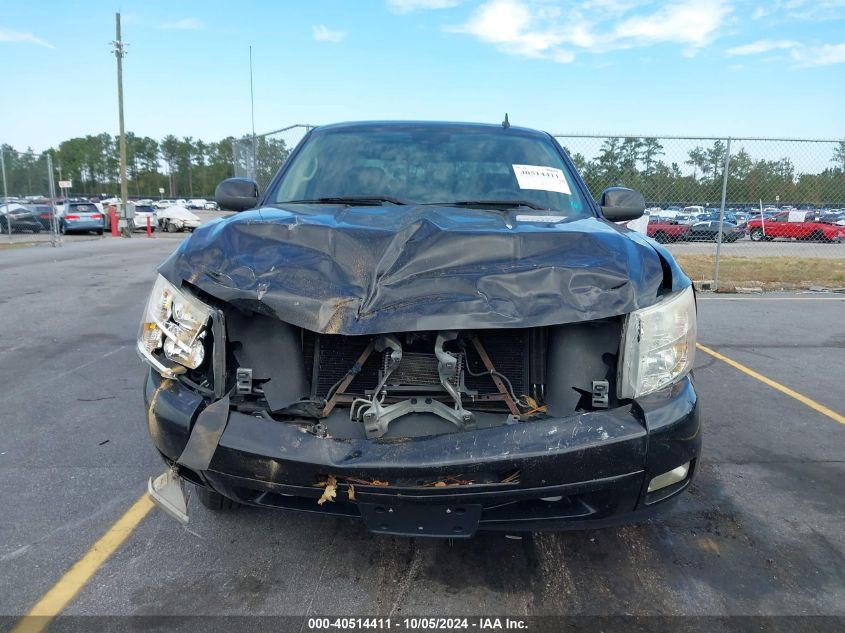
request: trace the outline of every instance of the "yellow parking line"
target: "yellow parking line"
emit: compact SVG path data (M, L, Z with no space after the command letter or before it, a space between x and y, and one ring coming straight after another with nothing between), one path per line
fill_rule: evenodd
M717 359L722 361L748 375L779 391L784 394L793 398L814 410L828 417L841 424L845 425L845 416L842 415L808 397L801 394L775 381L768 378L744 365L725 356L697 342L697 348Z
M52 621L75 597L84 586L88 583L95 573L126 540L155 505L145 492L106 532L62 577L30 610L17 624L11 633L40 633L46 630Z

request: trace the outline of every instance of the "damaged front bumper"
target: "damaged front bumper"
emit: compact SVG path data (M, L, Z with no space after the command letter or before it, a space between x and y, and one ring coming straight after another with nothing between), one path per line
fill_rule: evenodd
M302 426L235 411L225 413L216 444L208 447L207 468L193 469L177 463L184 451L198 415L209 401L175 380L162 378L152 370L148 374L145 391L150 434L163 457L183 478L244 504L360 518L375 532L418 536L469 537L477 530L552 530L593 528L636 520L670 504L692 479L702 444L697 398L691 377L619 408L461 432L407 439L339 439L316 435ZM689 473L680 481L648 493L649 481L685 464L690 464ZM327 483L336 482L336 499L318 505Z

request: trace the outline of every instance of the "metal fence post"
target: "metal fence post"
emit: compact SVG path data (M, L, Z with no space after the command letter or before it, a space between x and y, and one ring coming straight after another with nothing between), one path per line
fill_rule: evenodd
M4 206L6 214L6 222L8 233L9 243L12 243L12 235L11 220L9 214L9 207L5 164L4 151L1 145L0 147L0 166L2 169L3 191L4 195Z
M720 260L720 254L723 235L723 230L725 209L727 188L731 150L731 137L727 137L727 143L723 179L719 219L719 224L716 242L716 248L715 265L713 290L718 292Z
M54 179L52 157L48 152L46 155L47 160L48 184L51 207L50 229L51 235L51 246L56 247L61 245L61 240L59 236L57 212L55 203L56 195L55 183Z

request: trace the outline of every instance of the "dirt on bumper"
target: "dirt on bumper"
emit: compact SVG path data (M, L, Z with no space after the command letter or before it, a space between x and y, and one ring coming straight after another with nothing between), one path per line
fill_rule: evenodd
M701 445L697 398L690 378L625 407L552 419L421 438L382 440L344 439L317 436L298 425L232 411L206 471L182 471L187 478L245 504L363 518L371 529L388 533L439 536L460 527L452 536L469 536L477 529L557 529L591 527L631 519L661 504L647 498L646 487L652 477L698 457ZM167 461L175 462L183 449L204 399L173 381L164 381L150 372L146 388L149 427L154 442ZM317 503L330 484L335 495L329 502ZM689 480L659 500L667 501L687 486ZM454 524L458 514L465 523ZM421 520L433 516L434 523Z

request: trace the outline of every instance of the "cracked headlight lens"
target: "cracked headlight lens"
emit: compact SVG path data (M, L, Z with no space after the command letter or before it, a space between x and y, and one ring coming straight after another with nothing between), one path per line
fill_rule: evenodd
M153 356L153 352L162 349L167 358L188 368L197 368L202 364L205 354L203 340L206 334L206 327L212 312L211 308L193 296L177 288L159 274L145 308L138 337L137 347L142 357L153 365L159 372L167 374L174 373L165 367Z
M622 337L622 358L619 368L618 397L626 399L639 397L660 389L688 374L693 364L697 332L696 325L696 308L692 286L670 295L654 305L631 313L627 316Z

